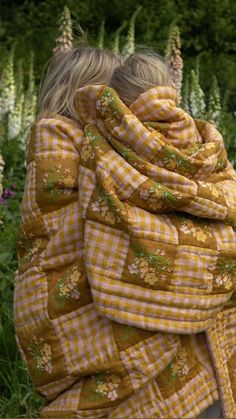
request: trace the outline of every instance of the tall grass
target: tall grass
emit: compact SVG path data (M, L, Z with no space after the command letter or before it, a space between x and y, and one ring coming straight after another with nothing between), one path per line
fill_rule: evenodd
M0 204L0 218L2 221L0 228L0 417L12 418L29 417L37 417L40 408L44 402L43 398L36 393L29 376L18 351L15 338L13 323L13 297L14 285L17 268L17 251L16 247L19 223L20 221L20 205L23 192L25 176L25 159L24 152L19 147L19 139L9 141L6 137L0 139L1 143L1 150L5 164L3 182L4 191L3 196L7 196L7 191L12 191L12 195L4 199L4 203Z
M6 122L0 122L0 148L5 164L3 176L3 193L0 204L0 417L12 418L29 417L37 417L39 411L45 402L43 398L37 394L18 351L15 339L13 324L13 296L17 267L17 251L16 247L20 217L20 207L24 186L26 170L25 166L24 135L10 140L7 124L7 116L4 116ZM219 128L224 137L231 162L236 166L236 118L224 109L218 122ZM31 59L28 77L28 88L24 97L23 128L31 123L35 107L35 98L32 61ZM124 51L132 52L135 46L134 33L134 25L136 10L129 25L127 38L124 47ZM170 42L169 54L173 55L173 60L169 57L170 62L174 62L178 72L182 72L182 65L180 65L180 51L175 49L177 45L171 37ZM192 86L189 82L187 87L183 89L183 101L185 108L191 110L190 97ZM9 90L9 86L14 86L11 63L8 75L5 71L5 86L7 94L14 93L13 88ZM114 50L118 52L119 39L120 33L128 25L125 21L114 36ZM62 30L67 34L67 42L63 45L64 37L60 38L60 48L70 45L71 41L71 32L62 26ZM16 86L21 93L21 80L18 73ZM103 23L100 41L101 46L104 39ZM199 83L195 83L198 88L194 97L199 98ZM177 73L177 80L182 80L182 74ZM17 113L13 113L14 119L17 128L16 119ZM195 99L195 103L200 102Z

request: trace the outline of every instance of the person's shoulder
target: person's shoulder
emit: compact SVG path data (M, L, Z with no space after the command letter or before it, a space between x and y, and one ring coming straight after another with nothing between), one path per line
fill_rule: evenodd
M49 112L45 112L45 113L41 115L41 117L36 120L33 126L37 129L38 128L47 130L48 128L50 131L53 129L65 132L66 130L70 136L70 134L71 133L80 131L82 134L82 128L81 124L77 121L63 115L50 113Z
M57 153L64 153L64 155L76 155L80 151L84 136L83 131L79 123L67 117L61 115L49 113L45 113L38 118L32 126L29 133L29 139L27 143L27 162L31 161L37 155L42 157L43 154Z

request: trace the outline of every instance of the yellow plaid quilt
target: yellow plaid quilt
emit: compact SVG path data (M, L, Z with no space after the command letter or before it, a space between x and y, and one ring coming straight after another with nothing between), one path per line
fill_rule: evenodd
M236 318L235 295L236 253L236 206L235 173L227 158L222 137L211 124L194 120L184 111L176 106L176 91L168 86L152 89L140 96L128 110L112 89L105 86L89 86L79 90L76 103L81 125L59 115L46 115L32 127L27 153L27 176L21 209L22 215L18 245L19 267L15 290L14 309L16 336L20 350L38 391L50 401L40 414L44 417L65 417L156 418L195 417L220 397L225 417L233 418L236 414Z

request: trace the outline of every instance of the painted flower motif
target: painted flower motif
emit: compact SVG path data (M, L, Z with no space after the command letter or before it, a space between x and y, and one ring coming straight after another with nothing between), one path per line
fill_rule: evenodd
M215 148L215 144L212 142L208 142L210 143L206 143L204 147L205 149L209 150Z
M111 103L113 102L113 98L112 98L110 93L108 93L107 96L103 96L100 101L102 103L103 107L108 107L110 103Z
M151 209L156 210L161 209L162 207L162 203L157 201L156 199L152 199L152 197L149 201L149 205Z
M42 238L38 238L32 239L33 235L31 234L29 234L26 238L26 236L21 240L19 241L19 245L21 245L24 249L26 253L25 254L22 259L22 261L30 262L34 260L36 258L37 254L39 251L43 241Z
M217 185L212 184L204 182L201 182L201 186L204 188L209 190L212 195L216 198L219 198L221 196L221 192L219 188L218 189Z
M135 259L134 263L128 265L128 269L131 274L137 274L143 279L145 283L152 285L156 284L158 282L167 280L166 274L172 272L171 264L169 260L165 256L165 251L158 249L155 253L145 254L138 255Z
M227 160L226 160L219 158L217 162L216 169L217 172L220 171L225 168L227 164ZM224 173L220 173L221 176L224 176Z
M179 351L172 362L169 365L171 369L171 374L172 380L174 380L175 381L177 377L179 377L186 376L189 372L190 369L188 363L188 356L187 352L185 348L181 346L180 350Z
M101 394L106 396L108 392L108 387L106 383L101 383L100 385L99 383L96 391L97 392Z
M68 188L63 188L63 194L66 195L72 195L70 194L74 191L72 189Z
M196 230L193 234L195 238L196 237L197 240L203 242L205 242L207 239L207 234L201 230L197 229Z
M208 268L212 273L216 272L217 274L215 278L215 285L218 287L222 287L226 289L228 291L232 290L235 286L236 282L236 260L232 259L228 259L220 258L217 264Z
M77 267L73 266L71 270L71 268L66 271L61 278L57 281L56 290L56 299L59 304L64 304L66 300L71 299L79 300L80 296L79 286L81 278L81 272L79 272Z
M117 399L118 395L117 391L115 390L113 390L109 392L107 396L108 396L109 399L113 401Z
M105 91L103 95L97 100L96 105L97 110L104 116L106 115L107 120L109 120L114 123L120 118L119 101L110 93L112 92Z
M149 190L141 190L139 194L142 199L147 200L149 198L150 194Z
M92 140L90 136L86 136L83 142L83 144L81 150L81 157L86 163L89 159L93 159L95 155L94 152L91 141Z
M48 343L47 344L43 338L38 338L34 335L32 339L31 346L28 348L29 352L33 358L34 363L34 367L36 374L40 374L40 375L45 372L49 374L51 373L53 368L52 363L52 351L51 347Z
M68 188L73 188L75 184L75 179L70 175L72 174L68 174L67 177L64 178L65 184L66 184Z
M114 214L111 211L109 207L105 201L104 203L104 199L100 197L98 200L93 203L92 202L91 208L93 212L97 212L100 213L105 220L105 221L109 222L114 223L116 222L116 218Z
M96 102L96 107L99 112L103 115L105 115L106 112L109 107L110 103L111 103L115 100L114 99L109 91L107 93L100 97Z
M152 285L154 285L157 281L157 277L155 272L147 272L145 277L144 281Z
M83 146L81 150L81 156L82 160L84 160L86 162L91 158L95 157L94 156L92 149L92 147L88 146Z
M146 190L142 190L139 192L139 196L144 200L147 201L148 206L152 209L155 210L161 209L163 204L162 205L161 197L161 193L159 193L159 197L157 193L156 194L157 187L156 189L152 188L150 188Z
M156 182L154 182L152 187L146 190L142 190L139 192L139 196L146 201L149 207L154 210L162 209L163 207L163 202L164 204L177 203L181 198L181 197L170 191L165 189L162 185Z
M180 227L180 231L186 235L191 235L199 241L202 242L206 242L207 239L209 235L209 231L207 230L207 226L202 226L198 225L192 221L187 219L182 219L182 223Z
M139 269L137 265L137 263L134 263L130 265L129 264L128 268L131 274L137 274L139 273Z
M121 380L118 376L106 374L107 373L100 373L102 374L97 374L97 376L93 377L93 381L94 381L96 386L95 391L95 393L99 396L106 397L110 400L115 401L118 397L118 389L121 382Z
M221 192L216 186L212 185L212 187L211 191L213 196L217 198L219 198L221 194Z
M73 189L75 182L71 174L71 169L67 168L63 170L62 166L59 162L56 166L51 167L49 171L45 172L42 179L45 189L48 193L51 201L55 200L57 196L62 195L70 195L73 191Z
M139 169L143 169L145 166L143 162L133 162L133 164L132 164L135 168Z
M192 157L198 156L197 155L201 149L203 145L201 143L197 143L192 146L191 146L186 149L185 148L185 153L186 153Z
M169 170L174 171L177 165L177 163L175 159L171 160L168 160L165 165L165 167Z
M187 157L185 158L183 157L179 154L177 154L167 146L163 147L164 156L163 160L164 168L165 166L168 170L175 171L181 174L188 175L190 178L196 171L196 170L194 166L193 161Z
M125 215L125 209L116 204L113 198L114 192L108 192L101 188L99 189L100 195L97 201L96 201L91 204L91 208L93 212L97 212L101 214L105 221L110 222L113 224L117 222L118 223L122 222L121 221L120 215Z
M164 165L163 161L159 160L157 160L153 163L156 165L160 167L164 167Z
M122 325L122 335L121 339L124 340L128 339L134 336L137 332L137 328L133 326L129 325L124 325L126 324Z
M224 286L226 288L224 289L230 290L232 288L233 284L233 283L232 279L229 274L225 274L222 276L223 275L218 275L215 280L216 284L220 286Z

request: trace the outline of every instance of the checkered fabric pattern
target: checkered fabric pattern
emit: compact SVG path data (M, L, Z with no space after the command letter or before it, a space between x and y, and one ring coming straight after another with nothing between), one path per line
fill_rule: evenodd
M158 417L164 418L195 417L220 397L226 417L235 417L236 334L235 291L236 259L235 212L235 174L227 158L222 138L215 128L201 121L195 121L175 104L176 98L175 90L169 87L152 89L139 97L129 110L119 99L112 89L102 86L89 86L78 91L77 106L80 124L62 116L45 114L32 128L28 146L26 184L21 208L22 218L19 232L18 249L19 266L14 298L15 329L18 345L37 390L47 398L48 403L41 413L41 417L109 417L113 418Z

